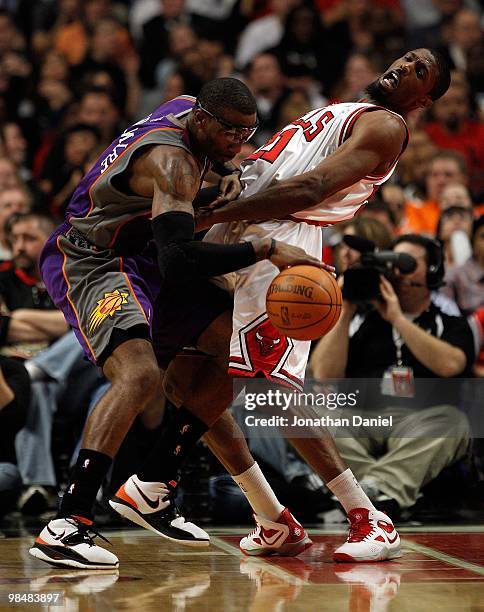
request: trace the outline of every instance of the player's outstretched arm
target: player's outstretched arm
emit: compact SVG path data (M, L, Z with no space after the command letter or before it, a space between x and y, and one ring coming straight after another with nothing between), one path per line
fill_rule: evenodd
M402 150L406 136L406 130L402 121L384 110L363 113L356 123L351 136L332 154L310 171L280 182L248 198L232 202L220 208L203 213L197 221L197 230L209 227L215 223L242 220L277 219L314 206L338 191L352 185L368 175L383 175L388 171L398 158Z
M302 263L322 266L319 261L301 249L266 239L234 245L220 245L193 240L194 226L192 201L198 190L200 179L200 173L196 161L182 149L173 151L171 147L168 153L160 146L147 161L146 168L152 178L153 184L153 214L152 229L158 252L158 261L161 274L165 281L172 283L183 282L188 275L204 276L208 277L228 273L251 265L263 259L268 258L280 267Z

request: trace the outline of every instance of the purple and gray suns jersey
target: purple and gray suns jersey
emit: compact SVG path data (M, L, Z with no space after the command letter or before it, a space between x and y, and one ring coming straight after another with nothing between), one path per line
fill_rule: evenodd
M141 252L151 237L151 221L152 199L122 192L113 185L113 179L126 170L132 157L139 149L148 145L168 145L180 147L192 153L183 120L192 109L195 103L195 98L191 96L180 96L160 106L151 114L128 128L104 151L78 185L70 201L66 214L66 220L86 237L88 241L99 248L113 249L122 254ZM208 160L200 160L206 170L209 165Z

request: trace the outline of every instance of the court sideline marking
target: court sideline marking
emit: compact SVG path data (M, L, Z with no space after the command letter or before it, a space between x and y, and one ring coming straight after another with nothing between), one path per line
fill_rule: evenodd
M478 574L484 577L484 567L468 561L463 560L448 554L420 544L408 539L402 539L401 541L404 548L408 548L416 552L418 552L443 562Z

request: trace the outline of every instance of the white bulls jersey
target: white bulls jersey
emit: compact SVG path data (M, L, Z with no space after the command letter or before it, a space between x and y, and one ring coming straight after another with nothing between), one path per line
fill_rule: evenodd
M267 378L297 389L302 390L311 342L293 340L283 336L270 324L265 309L265 300L268 287L279 271L270 261L265 260L216 281L234 290L233 330L230 348L229 373L238 376L255 377L263 373ZM350 136L354 123L361 114L381 108L371 104L359 103L343 103L314 110L284 128L243 162L241 180L244 186L241 198L246 198L270 186L275 182L299 175L311 170L332 153ZM234 243L268 237L301 247L312 256L322 258L322 234L320 226L333 224L353 217L377 187L390 177L398 160L396 158L389 171L383 176L368 176L353 185L336 193L312 208L294 213L286 220L275 220L259 222L234 222L215 225L206 235L205 241L223 243Z
M332 153L350 136L355 122L362 113L383 108L367 103L341 103L313 110L284 128L242 163L242 180L245 187L241 197L245 198L270 186L275 182L299 175L311 170ZM314 222L324 225L336 223L353 217L357 211L368 199L376 188L387 180L392 174L399 158L396 158L389 172L381 176L367 176L358 182L336 193L310 209L294 213L291 217L296 219ZM392 113L398 117L406 124L400 115ZM406 145L405 141L402 152Z

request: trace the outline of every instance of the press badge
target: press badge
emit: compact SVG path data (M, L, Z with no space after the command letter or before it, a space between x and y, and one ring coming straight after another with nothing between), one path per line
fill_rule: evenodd
M396 365L387 369L384 373L381 383L381 393L388 396L413 398L415 390L414 387L414 380L413 369L410 367L400 365Z

